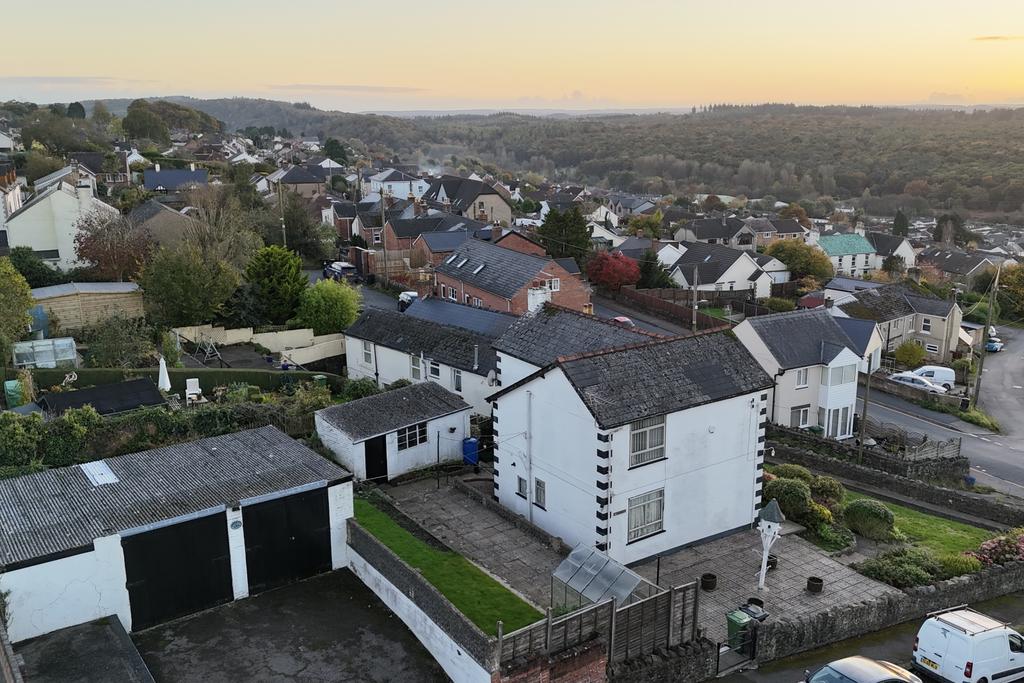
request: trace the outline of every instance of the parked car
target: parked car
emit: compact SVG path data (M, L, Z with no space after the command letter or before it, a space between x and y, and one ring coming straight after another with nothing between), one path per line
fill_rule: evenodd
M921 679L916 675L897 665L883 661L874 660L861 656L853 656L832 662L818 669L812 673L808 672L804 679L805 683L922 683Z
M625 316L617 316L613 318L612 317L612 321L623 326L632 328L637 326L629 317Z
M419 299L418 291L410 290L401 292L398 299L398 304L399 310L403 312Z
M902 384L930 393L940 394L944 394L948 391L944 387L934 383L928 379L918 376L911 372L903 372L889 376L889 380Z
M325 279L344 280L351 282L357 282L359 279L359 275L355 266L350 263L343 261L336 261L324 266L322 275Z
M1004 349L1004 345L1001 341L994 339L990 339L985 346L985 350L989 352L999 352Z
M961 607L930 614L918 631L913 650L913 668L927 676L951 683L995 683L1002 680L1014 680L1024 668L1024 638L1005 623L971 609Z
M953 369L946 367L930 365L925 365L913 371L913 374L926 379L945 388L947 392L953 390L955 383L955 373Z

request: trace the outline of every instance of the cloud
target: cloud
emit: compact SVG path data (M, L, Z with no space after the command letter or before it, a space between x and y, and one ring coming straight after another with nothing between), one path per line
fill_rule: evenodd
M997 42L1020 41L1024 40L1024 35L985 35L983 36L976 36L972 38L973 41L980 42Z
M360 93L406 93L425 92L424 88L400 86L386 86L351 84L316 84L301 83L297 84L280 84L267 86L271 89L307 92L337 92Z

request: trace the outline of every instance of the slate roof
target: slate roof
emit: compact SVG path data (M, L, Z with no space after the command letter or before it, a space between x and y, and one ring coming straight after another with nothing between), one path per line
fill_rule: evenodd
M862 358L866 355L868 345L870 342L872 334L876 328L877 324L873 321L847 317L833 316L834 320L844 332L854 345L853 349L856 354Z
M469 238L469 233L465 230L455 230L444 232L429 232L421 234L417 239L424 242L431 252L438 253L445 253L453 251Z
M653 238L630 236L622 242L615 250L626 256L635 260L640 260L648 250L653 250Z
M770 220L770 224L776 233L787 234L803 234L807 231L796 219L782 219L776 218Z
M828 281L824 287L825 289L843 291L853 293L869 289L877 289L885 286L885 283L876 282L849 277L837 276Z
M838 306L843 312L852 317L884 322L918 313L943 317L947 317L955 304L937 297L919 294L899 284L890 284L879 288L863 290L854 294L855 300L844 303Z
M733 217L725 217L721 218L708 218L696 219L683 224L681 228L692 231L696 240L701 241L712 239L732 239L738 232L747 227L743 220Z
M155 190L159 188L169 191L176 191L193 185L206 186L208 181L208 173L206 169L199 169L194 171L186 169L162 169L158 172L154 169L147 169L143 171L144 179L144 185L147 190Z
M397 169L391 168L381 171L375 175L371 176L371 180L379 182L414 182L421 179Z
M945 250L934 247L929 247L918 254L918 261L933 265L943 272L958 275L967 275L979 267L985 267L985 264L994 265L991 260L982 255L950 250Z
M502 196L494 188L483 181L447 175L433 180L423 197L428 200L439 202L440 191L442 187L453 211L461 212L473 209L473 203L479 195L495 195Z
M562 258L557 258L553 260L560 265L564 269L571 274L576 275L581 274L581 270L579 265L575 259L571 257L566 257Z
M497 295L509 299L541 275L542 270L550 263L550 259L507 249L491 243L478 240L467 240L449 257L436 267L435 271Z
M77 161L79 165L84 167L95 175L103 172L104 158L104 154L100 152L71 152L68 156L69 160Z
M884 257L893 255L906 239L904 237L887 233L874 231L870 231L866 233L866 237L874 249L876 253Z
M489 224L453 214L441 212L438 212L409 218L393 219L389 221L396 236L400 238L409 238L418 236L425 233L442 232L457 230L468 231L474 233L489 227Z
M623 349L563 358L556 362L602 429L610 429L645 418L668 414L772 387L772 380L744 347L733 338L720 333L657 341Z
M483 376L496 367L496 354L491 347L493 337L473 332L466 329L428 321L395 311L368 308L345 332L346 336L368 341L412 355L421 355L428 359ZM474 360L478 366L474 370Z
M87 282L77 283L74 282L31 289L33 299L38 300L46 299L74 294L120 294L140 291L140 287L137 283L129 282Z
M57 416L70 409L80 408L90 404L100 415L110 415L146 407L164 405L165 400L152 380L147 377L132 380L69 391L47 393L40 397L37 402L47 414Z
M433 382L426 381L317 411L316 415L349 436L353 442L360 442L378 435L390 433L402 428L472 408L462 398Z
M849 255L874 253L874 248L865 237L855 233L847 234L824 235L819 238L818 245L829 257L836 257Z
M716 283L736 261L744 257L745 252L724 245L699 242L681 242L680 247L685 249L684 253L677 260L670 270L680 268L688 283L692 280L694 267L697 267L698 284Z
M0 566L7 566L75 549L91 547L93 539L168 520L305 485L348 479L351 474L275 428L263 427L102 460L119 481L94 486L81 466L57 468L0 481Z
M468 306L432 297L417 300L403 313L407 316L448 326L458 327L493 339L499 337L518 318L512 315Z
M303 184L318 184L322 182L322 179L313 174L311 171L301 166L294 166L287 171L280 179L279 183L292 185Z
M493 344L494 349L539 367L546 366L562 356L599 351L649 341L654 335L590 315L553 305L549 303L517 319Z
M789 369L829 363L845 348L855 349L855 345L830 313L824 309L808 309L746 318L750 325L764 343L781 368Z

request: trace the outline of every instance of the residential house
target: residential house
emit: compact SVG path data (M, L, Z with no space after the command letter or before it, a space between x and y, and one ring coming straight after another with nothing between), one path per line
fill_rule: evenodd
M606 220L601 222L591 221L586 225L591 234L591 241L598 250L609 250L620 246L628 238L628 234L611 224L612 223Z
M333 226L336 230L338 238L346 241L351 240L354 233L354 224L357 216L358 208L355 202L328 194L324 194L316 200L321 212L321 223Z
M719 218L704 218L694 220L681 224L675 233L674 238L678 241L697 242L722 245L741 250L754 251L756 247L756 236L753 230L740 218L723 216Z
M754 260L762 270L770 276L773 283L784 283L790 281L790 272L787 265L779 260L766 254L760 253L752 254Z
M836 275L864 276L875 270L876 258L875 250L871 243L863 236L855 233L843 234L822 235L818 240L817 246L828 256Z
M881 357L883 342L878 326L874 321L837 316L833 316L835 320L847 335L853 344L851 348L861 359L858 369L861 373L868 374L877 371L881 366Z
M7 132L0 130L0 152L5 153L10 153L14 151L15 147L15 143L11 135Z
M548 256L545 247L539 242L516 230L509 230L492 241L496 244L504 248L524 253L543 257ZM575 271L578 273L578 266Z
M435 269L435 295L456 302L520 315L549 301L575 310L586 311L590 310L590 291L582 281L569 273L553 259L519 252L487 242L472 239L466 241Z
M84 167L96 177L98 183L102 183L109 188L126 187L131 184L131 174L129 166L127 152L115 152L106 154L98 152L73 152L68 155L70 161Z
M390 168L370 176L369 181L369 189L363 192L380 193L397 197L419 199L430 189L430 181L395 169Z
M980 274L991 268L995 268L997 264L989 257L973 253L944 249L937 247L929 247L918 254L918 262L923 265L928 265L937 269L946 277L969 287Z
M881 270L887 258L896 257L901 258L905 269L916 266L916 253L908 240L901 236L883 232L873 231L866 231L865 236L875 250L874 270Z
M467 330L494 339L502 335L510 325L519 319L509 314L466 306L434 297L418 298L403 312L406 316L451 327Z
M542 221L552 211L557 211L561 213L569 212L576 208L580 207L583 201L581 196L577 195L562 193L557 193L541 201L540 218Z
M620 194L614 194L609 196L608 201L608 209L619 219L627 218L630 216L652 213L656 210L657 206L656 202L651 198Z
M495 337L447 324L436 323L395 311L368 308L345 332L346 361L349 378L371 378L381 387L403 379L415 383L434 382L465 398L477 413L486 415L490 413L487 397L496 387L496 354L490 346Z
M304 198L314 198L324 193L325 189L324 179L315 175L309 170L301 166L293 166L282 175L277 182L283 190L293 192Z
M8 216L20 209L24 202L23 189L21 184L17 182L17 176L14 162L0 161L0 238L6 240L6 233L4 229Z
M41 191L7 218L6 229L9 247L28 246L43 260L66 271L78 265L75 243L78 221L95 212L117 216L118 210L95 197L92 185L87 181L78 186L62 179Z
M774 423L797 428L819 427L828 438L843 439L853 436L853 418L856 411L858 365L863 360L854 349L855 345L833 316L825 309L812 309L746 318L732 330L734 334L760 365L774 380L774 387L769 393L768 418Z
M795 219L787 219L760 217L751 217L743 220L755 233L756 247L766 247L777 241L787 239L797 239L804 240L808 231Z
M161 169L160 164L155 164L153 169L144 169L143 174L143 185L147 191L161 193L168 193L183 192L198 188L205 187L208 183L208 171L204 169L196 169L195 164L190 164L189 169Z
M411 249L410 263L414 268L426 265L436 266L452 255L470 236L468 230L453 230L442 232L426 232L419 235L413 242Z
M71 626L112 617L119 620L127 632L136 631L323 572L348 566L347 522L353 515L351 474L275 428L263 427L72 466L55 468L0 481L0 560L5 570L0 576L0 587L11 614L7 629L15 643Z
M886 286L886 283L842 276L831 278L825 285L823 292L824 298L837 303L846 301L852 299L854 294L865 290L876 289Z
M427 214L426 209L417 204L415 209L425 211L410 218L400 217L391 217L385 224L383 232L385 243L388 250L409 250L420 235L427 233L462 231L467 232L471 235L490 230L490 226L486 223L472 220L462 216L448 213L432 211Z
M385 482L416 470L450 462L462 462L463 439L470 435L470 406L459 396L432 382L426 382L389 391L316 411L314 419L319 440L331 453L335 461L352 472L357 480Z
M772 277L763 271L750 251L734 249L723 245L699 242L683 242L677 247L684 252L669 269L671 277L678 285L700 291L748 291L752 298L765 298L771 296Z
M492 186L478 179L462 178L457 176L445 175L432 181L428 189L422 196L434 208L486 222L512 225L512 207L508 200Z
M599 205L593 212L584 217L590 222L604 224L610 229L617 228L619 223L619 217L610 207L603 205Z
M878 325L885 352L892 352L906 341L912 341L923 347L929 357L943 363L950 362L961 340L962 311L956 303L914 291L901 284L889 284L878 288L862 290L844 300L838 301L828 310L834 315L875 321Z
M190 218L181 212L169 207L155 199L151 199L135 207L128 215L135 225L147 231L157 245L171 247L178 245L184 239L191 223Z
M495 429L494 494L502 505L571 545L595 547L623 565L748 528L755 522L760 501L766 408L772 380L737 340L722 334L660 340L609 350L560 357L548 365L493 394Z
M495 340L492 345L497 354L497 377L502 385L513 384L549 365L561 357L603 351L608 349L646 343L657 336L642 330L551 304L545 305L514 320Z
M96 175L88 167L73 163L38 179L33 184L34 192L38 195L53 186L63 182L79 187L88 187L94 196L97 194L97 182Z

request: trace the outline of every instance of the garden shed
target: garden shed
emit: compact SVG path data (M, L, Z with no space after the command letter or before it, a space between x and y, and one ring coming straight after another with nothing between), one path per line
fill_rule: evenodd
M352 516L352 475L273 427L263 427L0 481L0 592L8 592L9 634L15 642L115 614L128 631L137 630L347 564L347 519Z
M355 474L356 478L385 481L405 473L443 462L462 460L463 439L469 435L471 406L460 397L433 382L423 382L317 411L315 415L316 430L321 441L331 451L337 461Z
M32 296L35 303L43 308L49 321L56 322L61 330L77 330L98 324L116 315L128 318L140 318L144 316L142 291L138 284L131 282L87 282L83 283L70 283L32 289Z

